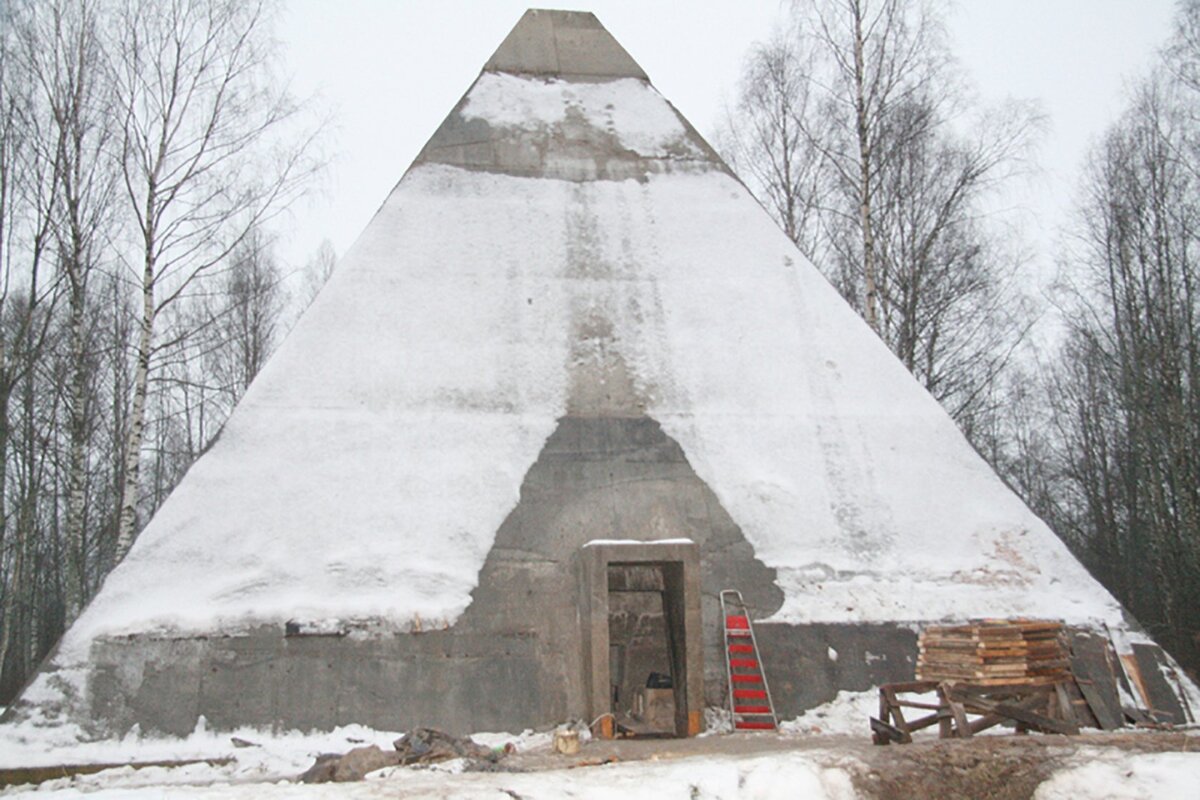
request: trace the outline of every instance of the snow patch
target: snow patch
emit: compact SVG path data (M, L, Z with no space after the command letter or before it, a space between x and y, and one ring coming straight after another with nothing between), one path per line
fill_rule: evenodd
M599 83L590 83L516 76L504 73L483 73L468 94L461 112L465 119L479 119L490 125L528 130L567 125L572 115L581 118L592 127L613 135L623 147L645 157L668 157L682 148L693 156L704 156L686 138L687 132L678 114L648 82L631 78Z
M1098 749L1076 758L1083 763L1060 771L1039 786L1033 796L1034 800L1077 800L1081 798L1102 798L1106 800L1191 800L1197 796L1197 780L1200 776L1200 753L1167 753L1139 754Z
M840 691L834 699L820 706L806 711L794 719L780 722L779 728L782 733L808 735L870 736L869 718L878 714L879 704L879 690L872 689L863 692Z

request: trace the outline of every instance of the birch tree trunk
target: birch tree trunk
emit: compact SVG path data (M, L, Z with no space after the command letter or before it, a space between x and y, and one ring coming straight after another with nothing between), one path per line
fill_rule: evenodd
M874 234L872 224L871 193L873 159L870 121L868 115L866 91L865 87L866 73L864 50L863 9L859 0L852 0L849 10L852 18L853 78L855 125L859 160L858 200L863 252L863 268L865 295L864 317L867 323L876 333L880 333L878 317Z
M124 456L124 478L121 495L117 536L113 557L114 565L124 558L132 544L137 528L137 507L139 498L141 453L145 424L146 405L156 312L155 297L155 274L152 256L153 248L149 242L154 239L152 232L148 237L142 287L142 300L132 393L132 401L128 419L128 434Z
M292 133L299 109L286 90L274 85L270 59L270 4L262 0L200 0L166 3L155 0L125 0L120 20L121 34L114 44L119 106L122 112L121 165L128 210L137 230L141 255L139 280L141 303L114 560L123 558L135 539L149 385L157 347L179 347L189 334L183 330L173 341L156 344L156 322L174 304L188 301L199 285L241 245L256 227L282 210L305 189L320 165L309 155L317 130Z

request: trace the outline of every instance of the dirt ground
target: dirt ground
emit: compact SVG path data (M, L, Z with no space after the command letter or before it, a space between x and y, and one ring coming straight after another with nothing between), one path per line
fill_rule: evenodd
M852 772L859 795L874 800L898 800L902 798L972 798L976 800L1028 800L1041 782L1078 755L1109 747L1136 753L1200 751L1200 735L1166 731L1110 732L1072 736L1029 734L988 735L958 740L922 738L909 745L875 746L867 734L861 737L760 734L715 735L691 739L593 740L572 757L551 753L516 753L497 765L502 770L525 771L593 766L614 759L620 761L661 760L706 755L767 755L778 752L819 752L821 759Z

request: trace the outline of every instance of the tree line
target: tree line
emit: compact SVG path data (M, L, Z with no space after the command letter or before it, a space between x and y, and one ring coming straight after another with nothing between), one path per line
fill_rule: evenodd
M319 167L318 130L278 78L270 27L277 9L263 0L8 0L0 5L0 703L12 697L129 548L139 528L212 439L280 336L287 302L270 232L271 221L309 186ZM311 269L327 275L330 256L325 251Z
M974 445L1153 636L1195 674L1200 665L1200 409L1200 0L1180 3L1176 30L1154 69L1132 90L1127 108L1087 157L1084 182L1058 258L1060 275L1054 286L1034 286L1023 272L1020 244L991 212L1004 188L1032 168L1030 156L1045 122L1035 106L1012 101L990 109L971 102L947 45L942 7L932 0L809 0L792 3L790 17L769 40L753 47L718 139L722 151L794 242L826 275L923 385L944 405ZM1046 317L1060 329L1056 345L1040 345L1028 334L1039 313L1034 299L1040 291L1052 299Z

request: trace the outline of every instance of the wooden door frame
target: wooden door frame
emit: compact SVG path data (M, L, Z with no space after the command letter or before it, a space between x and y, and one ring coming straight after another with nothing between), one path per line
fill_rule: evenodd
M580 618L587 714L589 720L601 719L597 729L604 735L612 736L609 647L609 566L619 564L662 566L664 582L664 610L667 625L683 639L673 647L672 664L676 704L676 735L680 737L695 736L703 730L703 645L700 597L700 567L698 545L688 540L674 539L655 542L633 542L605 540L589 542L580 550Z

